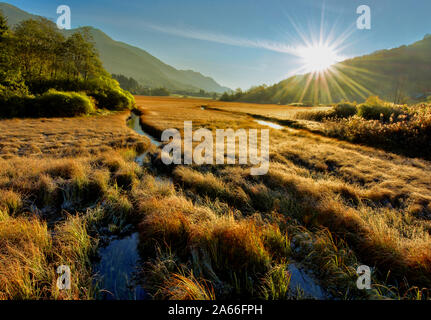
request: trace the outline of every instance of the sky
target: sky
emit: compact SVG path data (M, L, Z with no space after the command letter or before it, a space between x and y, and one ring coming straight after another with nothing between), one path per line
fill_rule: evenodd
M264 84L271 85L299 72L301 61L294 53L296 48L318 40L320 36L338 49L339 57L348 58L409 44L422 39L424 35L431 32L431 0L205 0L63 0L59 1L43 0L17 0L7 2L30 13L56 19L58 5L68 5L71 10L72 28L83 26L92 26L100 29L114 39L142 48L164 62L178 69L193 70L213 78L222 85L245 90L252 86ZM357 30L356 21L359 16L356 9L363 4L371 8L371 30Z

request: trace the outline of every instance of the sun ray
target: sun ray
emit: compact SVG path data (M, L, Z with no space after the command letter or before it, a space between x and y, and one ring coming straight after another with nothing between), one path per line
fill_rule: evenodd
M311 72L308 76L306 83L306 85L305 85L300 97L298 101L301 102L302 102L308 89L308 88L310 85L314 76L313 72L312 74Z

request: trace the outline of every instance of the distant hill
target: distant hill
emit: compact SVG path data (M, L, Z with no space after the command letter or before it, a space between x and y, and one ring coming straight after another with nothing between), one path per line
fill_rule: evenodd
M158 87L165 87L171 90L183 90L198 91L202 89L208 92L213 92L222 93L231 89L219 85L216 81L197 72L189 70L178 70L164 63L147 52L139 48L114 40L100 30L95 28L89 28L94 39L96 48L98 49L102 63L107 71L114 74L121 74L136 79L141 85L155 88ZM0 8L8 20L9 25L13 26L24 20L33 19L37 19L38 16L30 14L12 5L2 2ZM80 29L71 30L65 31L66 36Z
M410 45L388 50L381 50L371 54L347 60L333 66L331 71L325 77L309 74L294 76L269 87L263 86L255 87L244 93L240 93L230 97L232 100L263 103L276 103L285 104L295 102L318 103L328 103L346 100L361 102L371 95L377 95L386 100L398 103L413 101L431 95L431 35L426 35L424 39Z

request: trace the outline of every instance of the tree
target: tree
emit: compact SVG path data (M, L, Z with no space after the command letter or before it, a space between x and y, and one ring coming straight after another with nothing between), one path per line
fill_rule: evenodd
M114 79L118 81L122 89L129 91L133 94L142 94L143 91L145 91L145 87L144 89L135 79L131 77L129 78L123 75L118 75L114 74L112 75L113 79Z
M28 90L25 84L17 67L13 62L13 43L11 35L11 32L8 27L6 18L4 17L2 12L0 10L0 97L2 101L13 95L23 95L28 93Z
M154 96L168 96L170 95L169 91L165 88L158 88L156 89L152 89L151 91L151 95Z
M82 32L77 32L68 38L65 45L66 51L66 55L65 57L66 61L72 61L71 70L69 70L69 75L70 73L75 77L81 77L85 80L100 76L108 76L104 70L96 49L93 43L93 39L88 28L84 28Z
M9 28L7 24L7 20L3 14L3 13L0 9L0 42L9 32Z
M16 27L14 35L15 39L15 61L21 68L24 79L30 81L46 77L51 75L55 69L59 51L64 42L64 37L52 22L44 18L37 20L30 19L22 22Z

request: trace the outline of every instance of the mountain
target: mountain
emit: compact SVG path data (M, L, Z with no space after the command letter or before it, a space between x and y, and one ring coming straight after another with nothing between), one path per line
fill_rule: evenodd
M398 103L410 102L431 95L431 35L426 35L423 39L410 45L387 50L381 50L371 54L347 60L334 65L325 75L315 74L296 75L269 87L265 86L255 87L244 93L240 93L229 97L231 100L264 103L275 103L286 104L294 102L319 103L329 103L347 100L361 102L371 95L377 95L386 100Z
M112 39L100 30L94 28L90 28L90 32L93 38L101 59L106 70L113 74L121 74L136 79L141 85L152 87L164 87L174 90L185 90L198 91L202 89L209 92L215 92L222 93L231 89L221 86L211 78L190 70L178 70L164 63L140 48L134 47L125 43L116 41ZM65 33L70 34L77 30L70 30Z
M0 9L7 18L9 26L14 26L20 22L25 20L32 19L36 19L40 17L41 16L34 15L26 12L10 4L2 2L0 2Z
M208 92L216 92L220 93L232 90L218 84L215 80L200 73L189 70L178 70L173 67L166 64L142 49L114 40L100 30L95 28L90 28L90 32L93 37L94 41L102 62L106 70L113 74L121 74L136 79L141 85L151 87L165 87L171 90L196 91L202 89ZM0 8L8 20L8 24L13 27L20 22L26 20L39 18L39 16L30 14L12 5L2 2ZM64 31L65 35L69 35L81 29L77 29Z

